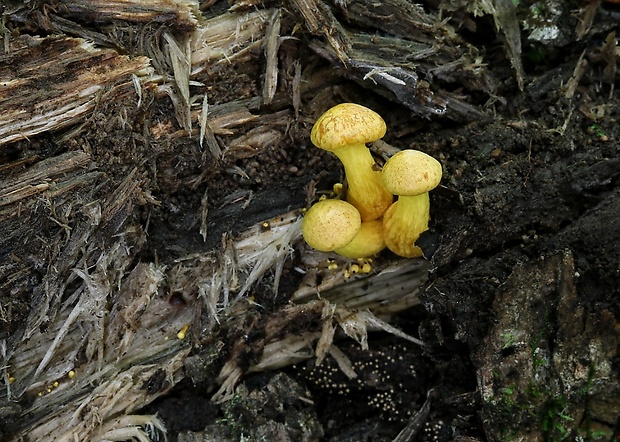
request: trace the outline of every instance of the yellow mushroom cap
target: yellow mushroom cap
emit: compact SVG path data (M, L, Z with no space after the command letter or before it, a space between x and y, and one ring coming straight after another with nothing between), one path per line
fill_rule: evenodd
M313 205L307 212L304 217L302 224L302 233L305 240L310 246L322 252L326 252L335 250L345 246L352 241L360 229L361 225L361 218L358 210L352 205L342 200L328 199L319 202Z
M325 150L332 151L342 148L348 145L363 144L377 140L383 137L386 132L386 124L379 114L363 106L352 103L343 103L333 107L324 113L316 122L311 131L311 140L314 145Z
M397 153L388 160L383 167L382 172L382 179L384 187L389 191L395 195L408 196L418 195L428 192L438 186L441 180L442 174L442 166L436 159L420 151L414 150L404 150Z

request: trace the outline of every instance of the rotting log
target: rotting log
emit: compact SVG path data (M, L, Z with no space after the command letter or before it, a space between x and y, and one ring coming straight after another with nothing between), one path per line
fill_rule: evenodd
M61 0L57 6L57 10L66 18L85 20L89 22L109 22L120 20L136 23L148 23L152 22L169 24L175 27L193 29L197 23L197 17L199 13L198 3L190 0L159 0L151 1L147 4L139 0L95 0L91 1L69 0Z
M131 59L120 55L115 51L107 49L98 49L83 40L65 37L51 38L22 37L12 41L9 51L0 56L0 146L44 132L55 131L83 121L95 108L100 100L124 100L127 96L127 90L122 86L123 82L132 86L132 75L147 75L149 66L148 58L140 57Z
M312 253L300 242L296 209L338 179L339 167L309 151L307 132L314 118L333 103L351 98L391 111L392 126L419 124L411 115L474 122L486 116L473 92L492 97L498 84L510 84L511 78L494 79L482 53L461 38L436 9L423 10L403 1L336 3L295 0L269 9L252 1L198 8L196 2L153 2L151 11L142 2L62 1L56 8L28 9L17 1L6 11L3 38L1 96L22 101L48 118L2 102L4 138L0 140L0 305L4 390L0 398L0 414L8 438L109 439L144 437L146 427L163 432L161 420L139 411L189 375L224 401L247 373L272 369L313 356L328 358L339 352L331 345L340 326L364 344L372 326L398 334L389 324L389 313L420 303L418 289L427 279L428 262L379 258L370 277L344 278L347 261L337 261L337 272L325 265L326 255ZM526 275L539 269L532 256L551 256L542 277L564 283L547 301L563 305L563 318L586 320L588 337L617 333L610 307L592 302L570 288L578 268L589 285L597 275L602 287L613 287L614 274L602 260L616 256L613 244L599 238L613 238L617 209L617 150L587 145L600 159L558 144L544 122L523 141L527 121L517 120L452 132L439 140L436 132L415 138L415 145L440 156L449 177L435 199L442 236L432 265L432 282L421 299L428 311L442 315L420 325L435 347L456 357L473 349L481 387L499 387L497 397L485 390L481 405L474 385L462 396L441 397L446 403L472 399L459 416L475 416L482 407L491 425L503 419L489 404L506 392L497 378L489 382L489 372L503 361L487 358L481 338L514 290L534 280ZM617 77L615 40L610 32L604 48L589 56L549 72L553 80L573 79L570 90L574 95L590 61L605 59L607 85ZM611 378L592 378L597 382L588 399L601 423L613 425L605 392L618 391ZM527 89L534 113L560 85L541 77ZM564 314L576 301L593 308L592 316ZM580 132L570 125L572 106L561 133L576 139ZM605 367L613 356L611 344L596 355ZM597 122L596 110L584 102L578 112ZM497 325L488 343L500 348L503 331ZM569 396L575 417L583 411L577 394ZM571 342L569 331L557 323L562 345ZM575 255L553 253L557 247L570 247ZM452 375L435 366L445 383ZM341 366L350 373L351 365L339 355ZM372 315L358 312L359 306L372 309ZM575 171L572 160L588 166ZM565 172L572 180L556 181ZM53 58L40 48L53 48ZM186 360L190 346L197 353ZM394 150L377 144L382 153Z
M125 56L72 37L20 37L8 40L9 50L2 55L2 110L0 140L8 161L3 164L0 189L1 228L4 233L1 271L5 293L25 300L22 312L13 311L4 335L6 364L2 416L14 438L69 440L90 440L142 435L139 425L151 425L161 432L165 429L155 417L134 415L136 411L168 392L182 378L190 341L178 338L187 333L196 343L217 338L209 335L219 320L230 322L216 336L231 346L228 362L218 361L209 369L219 371L220 399L226 399L248 368L244 349L234 343L241 329L236 322L257 312L244 296L272 268L281 269L288 255L300 247L298 214L277 217L266 232L259 223L235 242L226 242L221 254L210 252L186 257L168 269L154 263L134 264L150 237L136 207L161 204L149 193L148 142L134 153L113 142L76 142L99 131L130 130L148 111L148 106L169 99L175 112L155 121L146 119L149 142L164 143L201 138L207 142L200 161L224 155L233 160L254 157L285 135L279 127L293 122L293 113L285 108L291 99L277 90L278 9L246 13L229 13L204 21L204 26L177 24L175 33L162 32L149 47L150 58ZM378 328L410 338L371 313L358 314L346 308L347 293L365 309L377 306L382 315L416 304L417 288L425 281L426 265L389 267L388 262L376 265L380 285L388 288L394 283L411 296L390 305L388 289L365 300L365 284L348 285L340 273L321 275L322 287L312 290L312 280L303 284L314 293L325 292L326 299L303 301L319 306L312 333L286 336L286 330L294 330L299 313L309 318L309 309L303 304L260 319L273 333L265 341L244 344L256 354L249 369L259 371L284 366L312 356L317 341L323 342L316 351L325 358L338 323L347 322L363 345L366 341L366 329ZM193 106L189 93L190 83L208 80L209 69L253 59L264 42L271 41L266 89L254 95L211 104L204 93L201 107ZM112 37L93 34L72 19L91 16L103 23L122 18L143 23L145 15L104 11L103 2L94 2L89 12L81 2L63 2L56 15L38 11L38 19L49 29L62 30L109 45ZM298 78L297 96L322 87L330 76L306 86ZM116 151L133 161L131 165L114 166ZM273 100L274 112L259 112L262 102ZM329 293L340 287L337 299L330 304ZM193 186L200 186L208 176L193 178ZM151 12L174 22L175 15ZM404 275L395 282L384 282L400 272ZM30 138L43 139L46 144L30 144ZM8 306L13 299L3 296L1 305ZM143 139L132 133L133 147ZM299 356L281 357L299 349ZM98 119L109 118L99 130Z

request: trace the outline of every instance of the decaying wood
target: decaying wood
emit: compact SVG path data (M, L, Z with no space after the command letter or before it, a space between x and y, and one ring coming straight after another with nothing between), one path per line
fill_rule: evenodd
M70 174L77 175L89 166L91 160L91 156L81 151L76 151L60 155L40 162L14 177L0 182L0 206L2 210L0 214L0 220L17 215L19 211L29 209L29 205L33 204L36 200L33 196L46 192L54 192L56 196L64 191L72 190L70 184L73 180Z
M175 338L188 327L198 343L224 319L230 324L219 332L223 342L233 342L241 329L235 322L254 312L243 296L270 269L275 269L275 293L284 262L300 239L298 214L278 218L266 232L260 225L242 235L236 243L226 241L221 254L206 253L184 259L169 270L147 263L128 270L147 240L143 229L132 216L133 206L147 202L158 204L145 191L145 176L135 168L124 173L109 191L100 192L108 179L95 153L77 150L46 158L32 157L30 165L21 160L3 166L5 176L0 197L3 227L13 232L4 240L10 245L6 257L17 251L15 239L25 235L23 220L38 220L26 226L55 231L52 242L29 248L48 268L41 282L32 289L32 307L23 326L13 332L6 354L8 380L5 400L33 398L25 408L4 408L4 416L25 415L9 429L25 438L39 439L51 434L58 440L110 438L143 434L137 424L163 429L156 418L132 414L166 392L181 379L189 342ZM1 93L34 101L12 105L13 113L28 106L47 111L48 124L37 127L33 112L7 115L3 143L7 145L45 131L58 131L67 125L85 121L101 103L126 102L136 111L147 105L147 91L154 91L155 99L170 98L176 115L149 127L154 140L173 140L203 134L209 148L207 155L250 158L281 139L285 132L273 128L292 124L294 114L287 109L258 115L261 103L277 98L277 60L280 10L274 9L245 14L229 13L207 21L194 32L175 35L165 32L153 47L154 67L143 57L120 57L115 51L98 49L75 38L21 39L4 58L14 64ZM339 294L340 299L320 301L319 313L328 308L333 314L316 316L317 330L285 337L284 331L296 324L297 312L307 316L309 311L303 304L262 320L273 331L265 341L233 345L227 365L218 360L211 367L222 386L216 398L227 399L246 368L244 345L256 354L250 370L268 370L311 357L317 341L323 341L316 354L326 355L337 323L347 321L354 337L364 344L366 328L379 327L393 333L400 333L369 313L360 317L346 309L346 297L365 303L363 283L352 284L349 297L341 271L323 276L325 286ZM264 44L270 61L263 95L209 105L207 93L195 100L189 93L194 78L204 79L209 66L243 61ZM401 280L409 296L387 308L391 301L376 294L363 305L378 308L377 313L399 310L416 302L417 288L423 282L426 268L405 270L405 275L416 274L420 277ZM27 287L27 261L18 261L16 265L1 268L12 287ZM42 88L43 74L26 70L26 66L49 65L52 88ZM201 232L207 236L208 193L204 193ZM175 132L166 131L174 117L182 129ZM310 280L306 289L319 294L324 287L313 288ZM225 145L218 136L232 136ZM250 124L255 126L240 133L238 129ZM198 186L206 177L198 177L193 185ZM174 299L182 293L181 308ZM329 302L340 309L335 316ZM21 118L19 131L14 124ZM43 46L53 48L44 54ZM42 210L50 215L38 217Z
M177 332L191 320L192 310L175 308L164 299L155 296L164 276L161 269L151 265L140 265L131 272L120 290L111 288L98 269L90 273L79 273L86 286L76 306L59 316L46 333L36 332L12 361L16 379L12 386L14 396L32 395L34 400L31 406L22 411L27 418L22 424L28 428L25 432L32 440L43 439L52 434L55 440L91 440L104 437L118 416L127 415L166 392L180 379L183 362L188 350L184 342L176 338ZM38 367L33 378L28 377L32 374L33 365L39 359L50 367ZM87 359L84 364L75 363L81 351ZM56 341L52 344L45 340L56 336ZM150 381L153 377L161 378L158 382ZM104 318L109 318L106 323L100 322Z
M335 17L332 11L327 4L319 0L291 0L290 5L304 18L304 23L310 33L324 36L340 61L346 63L349 57L347 53L350 47L350 43L344 29L340 23Z
M313 49L339 67L342 73L367 88L407 107L422 116L443 115L459 120L474 120L483 118L483 114L456 95L444 90L431 89L428 79L434 78L449 83L459 83L471 89L491 93L495 88L494 80L488 75L484 66L476 62L476 49L460 39L451 27L437 16L425 13L422 8L404 1L396 0L387 2L365 2L343 3L339 5L348 22L353 26L380 30L388 34L384 36L330 27L329 23L316 24L327 35L336 34L347 41L346 45L337 45L328 37L328 44L317 41L313 42ZM318 10L320 1L299 2L298 8L305 10Z
M82 282L69 299L78 299L76 304L63 303L61 310L47 325L44 331L33 329L15 350L10 359L12 381L8 398L30 396L35 399L30 406L20 411L27 419L19 421L13 429L34 440L51 433L59 440L104 438L108 431L119 430L118 416L128 416L166 392L185 376L182 370L188 351L188 341L177 337L178 332L188 328L200 340L224 342L228 353L225 364L212 360L206 368L204 358L195 358L189 367L201 366L204 374L219 370L220 391L215 400L228 400L241 376L247 371L261 371L289 365L314 355L313 347L327 331L331 339L316 349L317 355L328 353L335 326L340 323L345 332L365 346L367 329L379 328L417 342L373 315L370 310L383 314L403 309L416 302L417 291L427 272L426 262L404 260L398 265L383 269L378 265L379 284L393 289L375 291L371 276L366 275L355 284L348 285L340 270L324 273L326 299L284 308L265 318L242 294L269 269L280 267L300 238L300 219L296 212L270 221L270 229L265 231L261 224L246 232L221 255L213 253L187 257L169 271L151 264L139 264L122 280L111 284L106 275L112 271L120 277L129 257L121 243L100 257L95 268L89 271L73 270ZM265 339L253 341L238 337L250 333L247 327L249 317L255 317L252 328L266 328ZM180 303L157 295L165 283L172 298L181 294ZM304 296L324 291L307 285ZM206 323L195 320L202 304ZM392 303L390 292L407 301ZM299 318L305 318L306 326L300 327ZM362 306L365 312L360 315L356 310ZM253 361L246 369L248 358ZM194 374L199 381L203 375Z
M199 380L192 367L198 366L218 380L217 401L229 398L243 373L278 368L315 355L322 359L328 354L338 326L365 347L367 329L378 328L415 341L379 318L417 303L417 289L425 280L428 265L411 261L375 263L372 274L343 277L348 264L340 259L338 270L317 267L325 257L304 251L307 276L292 305L265 317L245 296L271 269L274 273L274 297L286 258L301 246L299 214L293 212L254 226L235 241L225 239L218 251L187 256L168 268L150 263L131 266L148 240L144 226L132 215L137 204L160 204L147 192L148 181L143 166L149 158L136 158L136 166L109 178L104 147L96 146L54 155L33 156L27 164L21 159L4 167L0 193L1 227L11 232L4 241L8 246L0 272L13 290L32 289L32 306L22 326L12 331L5 354L6 402L33 398L21 408L4 407L3 416L24 415L10 427L15 434L35 440L51 434L58 440L139 437L145 424L162 430L158 419L133 413L167 392L182 378L189 340L177 339L178 332L222 353L213 361L200 354L185 369ZM257 156L268 147L278 145L298 117L302 98L330 86L335 74L311 76L296 59L290 91L280 90L285 77L279 68L284 9L276 8L228 12L204 20L193 2L99 2L63 1L53 10L36 11L33 16L46 30L63 32L132 53L130 26L140 26L143 39L138 39L143 56L119 55L115 49L100 49L80 38L58 37L11 39L0 61L1 93L0 144L7 146L45 132L57 133L67 126L82 123L66 139L80 135L99 111L120 108L120 125L129 124L133 114L146 113L153 102L169 101L175 111L148 122L146 137L157 143L173 143L187 139L204 147L201 162L224 158L232 161ZM290 4L299 12L310 34L327 38L327 46L317 37L311 44L316 51L367 88L377 90L423 115L447 112L461 119L480 116L472 107L464 112L449 104L456 98L432 92L418 75L431 75L430 67L452 62L467 66L466 54L455 46L453 34L438 45L430 34L445 25L413 7L399 26L416 24L422 32L418 40L406 41L387 36L377 37L345 29L325 2L294 2ZM261 86L252 94L213 103L210 76L233 65L255 62L257 56L265 57ZM209 230L208 192L203 193L199 233L217 243L221 230ZM26 253L18 252L19 242L34 227L47 233L48 241L30 242ZM30 287L28 267L36 254L45 273L40 282ZM266 330L265 337L251 342L238 338L247 330L247 318L253 317L255 331ZM209 168L187 183L195 189L208 179ZM84 18L106 25L109 33L84 27ZM347 14L349 22L364 24L354 6ZM405 4L397 3L372 13L391 13ZM450 81L448 71L454 75L457 65L434 74ZM247 178L244 171L233 165L228 172ZM305 318L308 329L299 329L299 318Z
M68 18L86 20L98 22L109 22L115 20L124 20L130 22L145 23L149 22L168 23L176 27L192 29L196 24L199 13L198 1L188 0L162 0L150 1L146 4L139 0L95 0L91 1L69 0L61 0L56 7L59 13Z
M142 56L132 59L121 56L115 51L95 48L85 41L71 38L37 38L23 37L13 41L8 53L0 55L0 145L32 136L47 131L53 131L81 121L93 110L102 97L108 100L122 100L127 93L126 88L119 87L118 83L130 84L131 75L143 75L148 73L148 60Z
M278 368L313 357L334 356L350 378L354 373L334 343L340 333L368 348L367 332L376 329L419 343L390 324L391 315L419 303L419 288L428 280L429 262L386 256L375 261L369 274L355 274L350 260L308 250L301 240L299 209L314 196L314 186L297 178L298 168L277 167L283 159L309 147L307 130L313 118L333 101L361 91L399 107L404 113L463 121L483 120L487 113L470 98L475 93L492 98L498 83L490 74L483 54L460 37L447 19L404 0L341 2L295 0L266 6L252 0L212 11L195 1L61 1L42 7L15 2L4 13L15 34L2 27L0 62L0 351L4 388L0 394L0 417L14 440L146 440L166 431L158 417L136 413L186 378L209 387L216 401L228 400L245 374ZM612 86L618 75L616 34L610 33L600 50L550 74L557 83L570 80L566 98L574 98L587 67L583 60L605 60L605 79ZM282 187L256 192L250 168L245 160L263 157L273 152L271 166L289 180L301 197L295 199ZM438 267L448 267L470 255L468 231L462 226L440 250ZM508 40L509 54L521 83L519 38L508 0L502 2L504 18L496 23ZM529 97L542 96L558 84L530 82ZM302 284L284 289L278 284L287 271ZM396 150L379 141L372 148L384 159ZM220 178L253 185L224 188L216 184ZM576 273L565 258L563 276ZM594 8L583 11L591 27ZM472 212L487 210L476 199ZM612 170L615 163L601 161L598 166ZM473 2L471 7L483 11L483 2ZM417 432L422 421L411 422ZM152 219L159 215L158 232Z

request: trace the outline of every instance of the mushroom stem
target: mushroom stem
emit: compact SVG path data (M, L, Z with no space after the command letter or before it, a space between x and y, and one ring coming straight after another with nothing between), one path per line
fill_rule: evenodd
M393 200L392 194L385 189L381 180L381 172L374 169L375 161L365 144L348 145L346 148L333 150L333 153L339 158L343 165L348 184L347 201L357 208L360 213L362 221L367 221L376 219L382 216Z
M421 233L428 229L428 223L430 216L430 204L429 193L426 192L419 195L411 196L399 196L399 199L388 208L384 215L383 224L385 241L388 248L397 255L410 258L422 256L422 250L418 247L414 245Z
M383 119L375 112L363 106L352 103L342 103L331 108L318 118L311 131L310 138L313 144L319 148L335 153L344 165L349 189L347 199L360 213L362 221L368 221L379 218L393 201L393 197L389 191L383 187L380 174L374 170L374 159L364 143L376 141L385 135L386 125Z
M381 219L362 222L360 229L352 241L343 247L335 250L335 253L345 257L357 259L370 257L378 253L385 248L385 242L383 236L383 223Z

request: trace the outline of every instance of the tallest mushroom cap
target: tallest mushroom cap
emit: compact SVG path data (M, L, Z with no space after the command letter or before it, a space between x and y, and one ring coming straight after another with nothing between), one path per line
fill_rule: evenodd
M363 106L352 103L342 103L330 109L321 116L316 122L311 132L311 140L314 145L325 150L331 151L339 149L347 145L358 144L362 144L380 139L386 134L386 125L383 119L375 112Z

